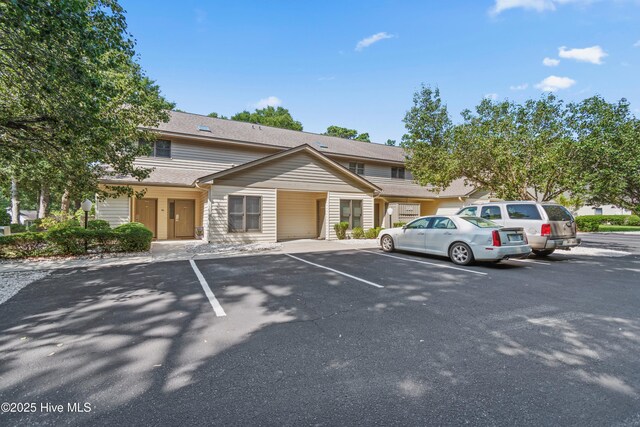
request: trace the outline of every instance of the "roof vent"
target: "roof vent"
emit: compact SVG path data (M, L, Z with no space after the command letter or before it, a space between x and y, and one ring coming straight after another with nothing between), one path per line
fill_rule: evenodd
M319 148L324 149L328 149L328 146L325 144L319 142L315 142L315 143Z
M201 131L207 132L211 132L210 128L208 126L204 125L198 125L198 130Z

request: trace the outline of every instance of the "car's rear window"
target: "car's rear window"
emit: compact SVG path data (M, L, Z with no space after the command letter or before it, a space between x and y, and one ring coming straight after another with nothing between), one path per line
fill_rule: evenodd
M465 217L460 217L464 220L480 228L500 228L501 226L489 220L477 217L463 216Z
M540 213L537 208L536 204L507 204L507 209L508 215L510 219L517 219L538 220L542 219Z
M564 207L560 205L543 205L543 209L544 209L548 216L550 221L572 221L573 218L570 212Z

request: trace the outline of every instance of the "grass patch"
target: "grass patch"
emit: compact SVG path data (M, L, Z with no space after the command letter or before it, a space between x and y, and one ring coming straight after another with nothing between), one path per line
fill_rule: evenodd
M599 232L622 232L620 231L629 232L640 232L640 227L638 226L613 225L609 225L601 224L598 229Z

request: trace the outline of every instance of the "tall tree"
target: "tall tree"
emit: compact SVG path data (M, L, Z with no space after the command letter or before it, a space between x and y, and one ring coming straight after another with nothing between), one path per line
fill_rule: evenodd
M216 112L212 112L207 115L207 116L213 118L227 119L227 117L223 115L220 115Z
M371 142L370 138L368 133L360 133L354 129L350 129L338 126L333 125L328 127L324 135L332 136L341 138L361 141L366 142Z
M579 103L570 105L570 127L576 138L576 144L579 148L579 156L577 160L580 168L579 180L588 195L588 202L595 204L611 204L628 209L640 216L640 121L631 114L629 104L625 98L616 103L608 103L602 97L594 96Z
M403 144L408 154L408 165L418 183L441 190L450 185L455 179L463 178L470 184L490 191L502 198L550 200L567 191L577 192L575 160L578 152L573 143L566 123L567 113L566 107L552 95L536 100L530 100L521 105L506 101L500 103L484 98L473 112L466 109L462 114L463 122L454 127L438 90L423 86L414 96L414 107L406 114L405 123L408 133L403 136Z
M385 143L385 145L390 146L396 146L397 144L396 140L388 139L387 140Z
M243 111L232 116L231 120L253 123L280 128L301 131L303 130L303 126L299 121L295 121L288 110L282 107L275 108L271 106L261 109L256 109L252 114L248 111Z
M149 130L168 118L168 111L172 106L160 96L159 89L143 72L135 59L134 40L127 30L124 12L116 0L62 0L51 2L36 0L17 0L0 3L0 162L0 175L10 167L34 173L43 161L59 172L49 178L67 181L71 177L75 182L85 182L97 191L97 180L102 175L129 175L139 179L148 176L150 170L134 167L133 160L144 151L138 145L138 140L152 140L155 134ZM113 187L113 191L131 193L129 187Z

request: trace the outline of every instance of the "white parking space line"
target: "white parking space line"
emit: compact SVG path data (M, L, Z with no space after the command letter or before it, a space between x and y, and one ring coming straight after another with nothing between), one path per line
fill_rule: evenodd
M333 272L353 279L375 287L380 288L384 288L384 286L375 283L358 277L352 275L338 270L308 261L290 254L287 253L283 254L288 256L299 261L312 265L316 267L328 270Z
M547 265L551 265L551 263L547 262L534 260L526 259L509 259L509 261L513 261L520 262L538 264Z
M217 317L222 317L227 315L224 310L218 301L208 285L204 277L193 260L189 260L190 263L212 307Z
M419 263L447 269L451 269L480 275L488 275L488 273L481 272L462 268L451 266L434 263L412 259L397 256L388 254L382 253L366 250L361 250L364 252L370 253L382 256L398 259L405 261Z

